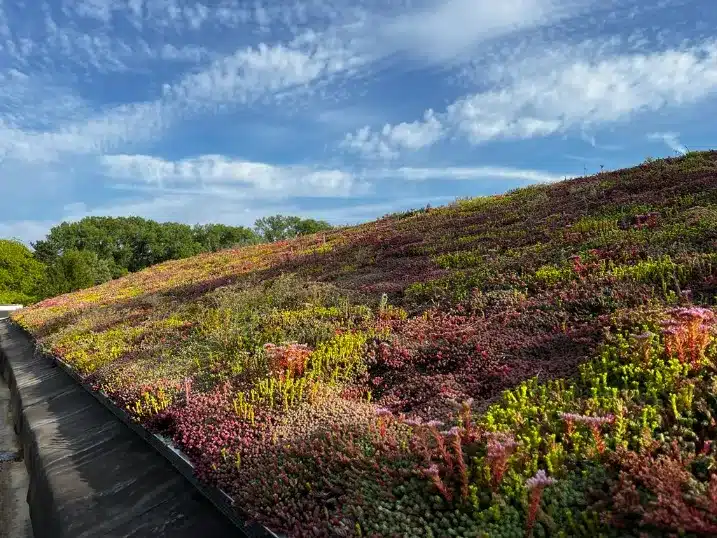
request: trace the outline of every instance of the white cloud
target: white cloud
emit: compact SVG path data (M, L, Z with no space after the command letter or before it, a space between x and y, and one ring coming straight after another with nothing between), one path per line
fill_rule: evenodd
M370 176L376 177L400 179L410 181L443 180L468 180L472 181L494 179L516 180L534 183L547 183L559 181L571 176L567 174L556 174L538 170L490 166L479 166L477 167L438 167L434 168L414 167L385 168L371 171Z
M155 100L122 105L99 111L92 111L90 105L75 98L59 89L46 109L51 111L58 96L67 95L74 108L65 122L51 122L50 128L38 129L6 121L7 117L0 116L0 157L34 161L53 161L63 154L90 154L116 150L118 146L130 143L137 144L154 138L178 120L208 110L213 111L218 107L248 104L262 98L287 96L293 91L302 91L313 84L314 88L335 76L350 75L365 59L354 54L333 38L308 32L288 44L264 45L245 48L212 63L204 69L187 75L174 84L165 85L162 96ZM22 103L14 107L20 117L38 116L36 103L26 97L31 87L33 94L48 95L40 80L32 79L18 72L17 78L21 80L11 94L22 97Z
M228 187L242 196L263 197L314 196L344 197L365 191L365 185L350 173L340 170L295 165L283 166L228 158L220 155L207 155L175 161L170 161L146 155L110 155L101 157L100 162L106 174L112 178L134 182L152 183L161 188L196 188L227 191ZM243 187L243 191L236 190Z
M0 238L7 239L15 239L23 242L29 246L29 243L41 239L46 235L50 228L56 224L54 221L46 220L20 220L8 222L0 222Z
M71 0L73 1L64 0L64 10L66 14L71 14L72 11L81 16L96 19L104 23L108 23L111 19L113 8L113 2L109 0Z
M178 0L61 0L61 15L53 2L38 0L32 24L13 24L12 30L0 3L0 58L17 67L42 70L51 68L58 72L71 73L76 68L103 73L146 70L155 62L167 60L198 63L215 58L227 43L235 43L237 47L245 46L254 41L254 32L258 24L269 25L275 38L281 28L283 39L289 39L302 31L296 23L299 12L295 6L256 3L252 8L222 1L218 7ZM326 6L316 5L313 10L324 10ZM206 39L210 35L219 39Z
M417 9L407 14L387 21L381 29L381 46L402 50L432 62L442 62L460 56L474 48L479 43L505 35L555 22L575 12L580 5L587 2L544 0L432 0L422 9Z
M641 111L657 110L666 106L687 104L706 97L717 88L717 43L708 43L701 47L652 53L613 57L591 62L586 61L570 64L545 76L520 82L508 88L476 94L457 101L447 109L447 121L476 143L498 138L527 138L560 132L579 126L586 126L623 120Z
M188 75L178 85L166 87L164 99L173 99L177 104L202 108L219 103L248 103L264 95L304 86L341 73L350 73L366 60L356 55L340 41L329 36L320 36L310 32L288 44L278 44L271 46L262 43L257 46L243 49L212 63L209 67L195 74Z
M361 128L355 133L348 133L340 145L345 148L369 156L375 156L388 159L398 157L401 151L406 150L412 151L421 149L432 145L443 136L445 129L441 122L435 115L433 111L430 109L425 112L423 119L415 122L392 125L386 124L380 132L372 132L368 126Z
M54 99L65 96L72 113L60 118L50 111L42 125L27 118L44 118L38 110L53 110L52 106L36 107L37 99L25 99L23 106L13 106L13 114L22 120L17 122L0 111L0 156L29 161L52 161L66 154L94 154L152 140L180 120L258 102L286 104L287 97L319 95L325 103L332 96L324 89L359 74L366 75L377 60L389 58L402 44L378 39L385 26L375 25L360 3L349 10L349 2L320 0L288 6L256 1L250 8L185 4L176 0L152 0L124 2L113 0L84 0L62 4L70 19L60 21L48 4L40 4L44 34L23 36L24 29L0 45L29 76L36 95L44 91L46 81L37 77L39 63L63 73L68 63L96 73L141 71L156 61L188 62L202 66L160 86L161 92L144 100L115 107L99 106L80 98L70 88L55 87L49 95ZM210 48L184 40L173 41L175 35L223 23L236 29L245 24L282 25L296 29L297 21L314 21L319 16L321 31L305 30L286 41L239 47L235 52L219 57ZM385 126L381 134L362 133L354 140L347 136L346 145L357 151L389 157L430 146L444 135L444 126L429 110L421 121ZM543 13L558 13L552 0L507 0L499 6L483 1L476 9L484 20L477 32L482 36L524 27L517 18L521 9L527 25L539 24ZM464 0L432 0L440 15L428 25L439 35L444 25L454 23ZM383 18L381 24L409 24L424 12L415 9L403 17ZM94 18L104 24L88 33L74 23L77 16ZM124 17L143 32L116 34L113 26ZM414 44L424 44L427 27L418 28ZM162 40L152 39L152 32L162 32ZM472 42L473 37L465 37L460 43Z
M679 134L672 132L655 132L647 135L648 140L657 141L661 141L674 151L681 154L686 154L688 151L686 147L679 141Z
M394 156L410 147L394 137L394 129L409 124L413 132L441 132L444 137L434 137L432 144L452 133L461 136L476 144L501 139L525 139L565 132L577 128L583 129L626 120L641 112L658 110L668 106L692 104L706 98L717 90L717 42L709 41L697 46L642 54L616 55L609 57L566 61L559 56L552 69L526 78L512 80L506 85L466 96L449 105L443 113L434 115L432 111L421 121L394 126L386 125L379 131L365 127L346 137L341 145L370 157ZM419 145L418 149L427 147L431 143Z
M221 155L204 155L193 158L171 161L147 155L109 155L99 159L103 174L112 179L122 181L114 186L125 190L206 196L220 194L235 200L262 200L293 197L353 197L368 194L375 190L380 190L384 180L409 181L425 181L460 180L469 181L510 180L530 183L559 181L567 176L538 170L495 166L451 167L386 167L357 170L331 169L301 165L280 166L229 158Z
M157 36L153 31L137 32L117 30L124 23L134 21L132 12L124 12L124 6L113 2L94 0L85 2L67 4L64 10L66 18L58 18L46 4L40 4L38 22L36 26L18 28L5 42L0 42L0 52L8 56L14 64L24 69L41 71L51 69L58 73L71 74L77 69L100 73L140 71L158 61L200 62L213 57L216 53L209 48L174 35ZM96 23L88 26L83 19L89 17ZM126 22L122 17L130 17Z
M86 118L71 122L66 122L53 130L33 129L8 123L0 117L0 160L11 159L29 162L47 162L56 161L64 156L94 154L112 150L121 144L141 142L150 139L164 129L168 119L159 103L143 103L123 105L111 109L104 113L92 114L79 104L77 108L78 115Z

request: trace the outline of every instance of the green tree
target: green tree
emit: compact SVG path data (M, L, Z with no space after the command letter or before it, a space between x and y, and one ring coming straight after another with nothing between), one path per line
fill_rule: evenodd
M316 233L320 231L331 229L331 225L324 221L319 221L312 219L302 219L296 216L272 215L255 220L255 227L260 236L266 241L271 242L288 239L301 235Z
M257 242L260 238L251 230L244 227L234 227L217 224L191 227L185 224L168 222L162 223L138 217L88 217L73 223L64 222L52 228L46 238L33 244L38 259L50 265L66 251L73 250L94 252L100 260L105 260L113 278L168 260L188 257L206 251L214 251L229 247Z
M193 229L194 239L202 246L202 250L213 252L224 249L258 243L262 240L256 232L248 228L241 226L237 227L220 224L207 224L205 225L196 225Z
M33 303L42 298L40 288L44 280L46 268L44 264L36 260L32 252L23 244L14 240L0 240L0 303L4 304L15 303L24 305Z
M295 226L295 228L297 235L308 235L331 229L333 228L328 222L319 220L311 219L301 219Z
M113 277L107 260L100 259L94 251L70 249L65 251L48 266L45 281L43 285L43 296L54 296L89 287L108 281Z
M37 241L32 245L37 258L47 264L51 264L66 251L72 250L89 251L94 252L99 258L107 260L114 277L119 277L127 272L134 256L133 247L133 240L145 226L145 220L137 217L124 218L102 217L88 217L79 221L70 223L64 222L52 228L44 240Z
M183 258L195 255L202 251L201 245L195 241L190 225L175 223L158 223L154 221L145 221L133 231L129 238L133 254L126 268L131 272L138 271L142 269L168 260Z

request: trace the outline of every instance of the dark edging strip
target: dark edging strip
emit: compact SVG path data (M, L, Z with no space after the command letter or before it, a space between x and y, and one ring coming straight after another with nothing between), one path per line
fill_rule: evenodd
M11 390L14 424L22 442L27 468L31 478L28 500L36 538L72 538L102 536L166 536L184 536L178 529L191 532L189 536L217 537L244 536L251 538L279 538L259 524L246 524L231 505L231 499L220 490L200 483L194 475L192 465L163 440L132 421L129 415L104 396L91 390L66 363L38 351L31 335L13 321L2 320L0 330L10 333L0 348L0 368ZM83 473L89 472L87 462L101 461L109 451L112 457L106 455L108 468L127 466L116 478L116 488L99 485L97 490ZM73 420L81 422L86 417L96 424L76 440L57 433L64 427L71 427ZM77 521L77 514L66 513L65 504L93 521ZM113 505L128 496L129 510ZM137 461L147 462L148 467L138 474ZM64 478L58 473L67 475L68 488L58 486ZM95 505L108 513L104 514L90 513ZM191 490L201 494L202 502L191 496ZM55 506L56 497L62 497L63 506ZM149 453L140 447L148 445L155 449ZM49 422L51 436L42 429ZM107 472L114 477L118 472L115 468ZM141 481L148 493L138 490ZM57 407L58 417L53 416L53 405ZM103 405L95 408L93 402L99 402ZM124 426L128 427L135 435L129 434ZM163 456L157 461L153 453ZM122 454L123 444L129 451ZM137 444L137 436L145 442ZM106 416L103 408L113 414Z
M193 465L167 442L157 435L150 432L145 428L133 421L130 415L113 403L104 393L95 391L87 384L83 380L71 366L58 357L44 354L48 360L52 361L128 427L150 445L166 459L210 502L250 538L280 538L268 529L257 523L245 524L246 519L239 516L237 508L233 508L235 500L221 489L204 484L195 477Z

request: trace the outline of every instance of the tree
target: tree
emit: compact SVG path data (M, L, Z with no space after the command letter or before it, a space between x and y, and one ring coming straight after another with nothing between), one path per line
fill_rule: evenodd
M190 225L175 223L158 223L154 221L144 221L129 237L133 255L127 267L131 273L168 260L183 258L195 255L202 251L201 245L195 241Z
M203 251L213 252L224 249L258 243L262 239L256 232L248 228L240 226L236 227L219 224L194 225L193 232L195 240L202 245Z
M249 228L213 224L192 227L185 224L168 222L162 223L138 217L88 217L73 223L64 222L52 228L45 239L32 244L38 259L50 265L65 252L71 250L92 252L107 264L114 279L128 272L134 272L164 261L188 257L206 251L214 251L229 247L257 242L260 238Z
M113 277L107 260L101 259L95 253L88 250L81 250L71 249L64 252L54 260L48 267L45 281L43 285L43 296L54 296L89 287L108 281Z
M36 260L32 252L24 245L18 241L12 240L0 240L0 304L16 303L25 305L33 303L42 298L40 287L44 281L46 268L44 264Z
M119 277L126 273L134 255L133 248L133 239L145 225L145 220L138 217L123 218L101 217L88 217L79 221L70 223L64 222L52 228L45 239L33 243L36 257L45 263L50 264L68 250L92 251L100 258L108 261L113 277Z
M256 219L255 224L256 230L265 241L272 242L286 239L291 237L291 231L296 222L300 220L298 217L292 217L280 215L275 215Z
M319 221L312 219L302 219L296 216L292 216L275 215L255 220L255 228L262 238L266 241L271 242L288 239L301 235L316 233L320 231L331 229L331 225L324 221Z
M308 235L331 229L333 228L328 222L319 220L311 219L302 219L296 224L295 229L298 235Z

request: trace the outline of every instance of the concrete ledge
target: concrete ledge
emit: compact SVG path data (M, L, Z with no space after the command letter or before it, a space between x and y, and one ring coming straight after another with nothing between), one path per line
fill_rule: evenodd
M222 514L161 455L47 358L35 353L33 343L21 329L9 321L0 321L0 371L10 387L15 428L18 433L30 479L28 501L35 538L142 537L204 538L256 536L252 529L238 527Z
M6 305L0 304L0 319L2 319L6 318L14 311L22 308L22 305L16 305L18 304L10 305Z
M27 497L29 482L29 477L22 459L22 451L15 433L10 411L11 393L4 381L0 377L0 538L32 538L32 532Z

